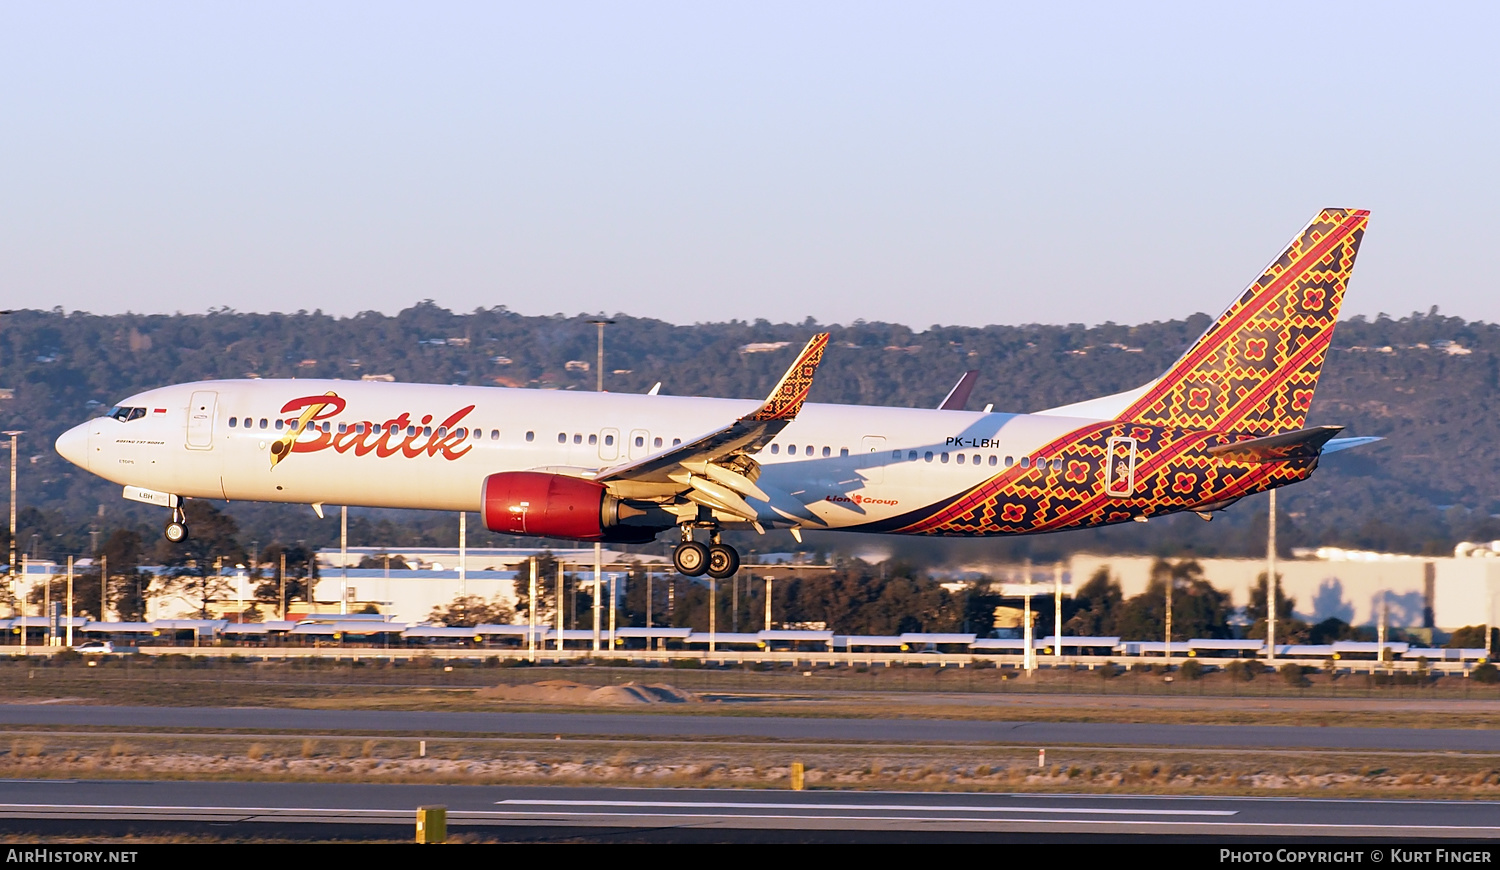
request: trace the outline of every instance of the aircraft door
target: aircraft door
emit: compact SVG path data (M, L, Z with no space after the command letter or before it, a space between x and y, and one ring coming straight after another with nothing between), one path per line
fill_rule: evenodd
M186 447L190 449L205 450L212 449L214 433L214 422L216 415L217 392L212 391L195 391L191 395L188 411L186 435Z
M649 431L637 429L631 431L627 447L629 459L633 460L642 458L651 452Z
M888 460L886 456L886 439L882 436L864 436L861 441L861 447L863 455L862 466L864 470L863 476L867 484L879 484L884 482L885 467Z
M1132 437L1112 437L1107 440L1105 474L1105 494L1112 497L1129 497L1133 495L1135 484L1135 469L1137 457L1137 441Z
M619 456L619 433L617 429L607 428L601 430L599 434L599 458L603 461L615 461Z

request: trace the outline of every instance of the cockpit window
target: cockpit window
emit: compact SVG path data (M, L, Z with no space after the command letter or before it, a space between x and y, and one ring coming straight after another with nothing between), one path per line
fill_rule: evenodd
M141 418L146 415L146 409L143 407L132 407L118 406L111 409L107 416L114 419L124 422Z

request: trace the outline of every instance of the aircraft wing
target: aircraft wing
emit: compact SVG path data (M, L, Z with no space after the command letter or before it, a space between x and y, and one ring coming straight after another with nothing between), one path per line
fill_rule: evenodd
M600 470L593 479L606 484L623 482L669 484L692 500L754 521L757 512L743 501L746 495L766 501L772 500L755 482L760 466L751 458L795 418L804 404L829 338L828 332L813 336L764 402L758 409L724 426L669 449L642 458Z

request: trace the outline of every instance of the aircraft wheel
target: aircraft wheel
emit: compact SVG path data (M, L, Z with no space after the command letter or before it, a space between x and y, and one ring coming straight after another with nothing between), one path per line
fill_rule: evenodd
M698 542L684 542L674 549L673 556L673 564L677 571L686 576L700 576L707 570L710 558L709 548Z
M740 564L740 557L736 550L732 547L720 544L709 547L707 574L716 579L727 579L731 577L738 571Z
M164 535L168 541L175 544L183 542L188 538L189 534L188 528L181 522L174 521L165 526Z

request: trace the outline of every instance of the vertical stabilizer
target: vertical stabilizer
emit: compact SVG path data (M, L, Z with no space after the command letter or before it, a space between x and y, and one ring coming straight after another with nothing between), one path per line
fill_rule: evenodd
M1160 425L1268 435L1302 429L1369 215L1366 210L1324 209L1160 379L1118 415L1117 419Z

